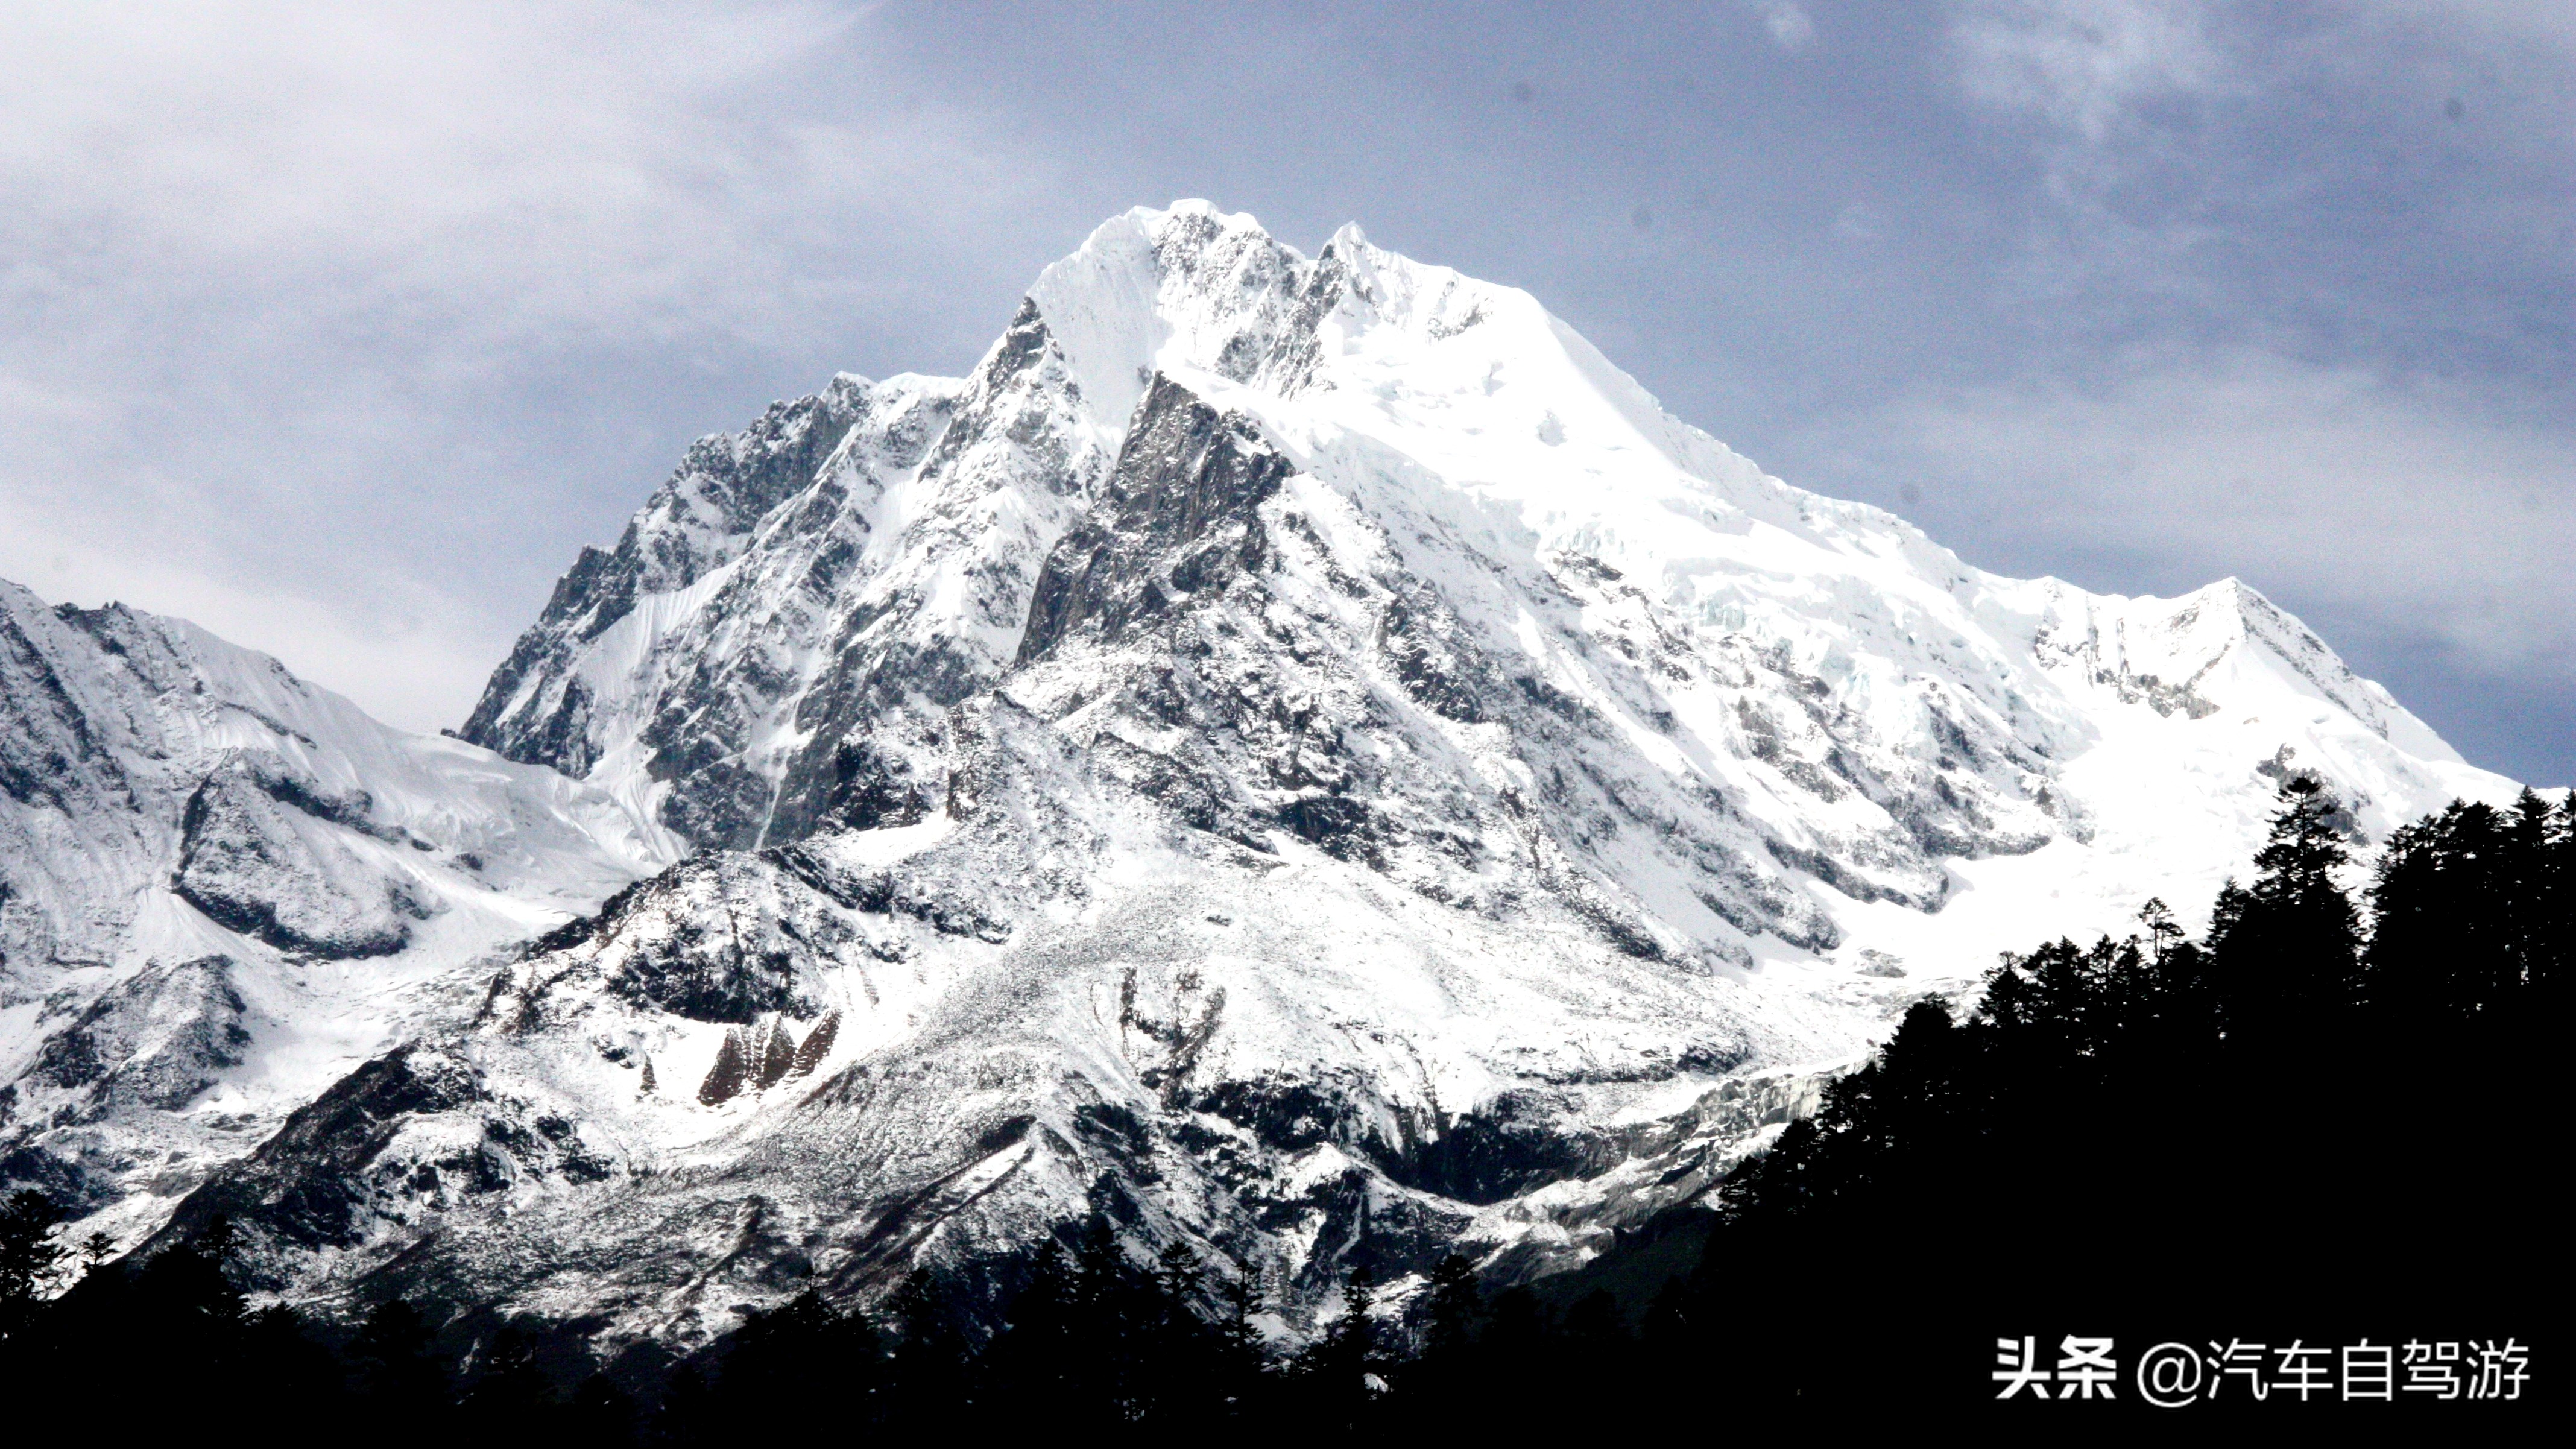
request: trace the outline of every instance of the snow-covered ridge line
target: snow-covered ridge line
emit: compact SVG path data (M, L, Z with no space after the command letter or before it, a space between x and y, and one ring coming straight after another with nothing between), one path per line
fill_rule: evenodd
M458 968L576 914L670 858L667 834L586 785L451 739L410 735L379 725L348 702L192 625L123 608L50 608L23 588L0 581L0 1174L42 1187L116 1231L149 1229L197 1182L358 1061L399 1039L421 996Z
M2288 616L2233 579L2176 599L2130 599L1981 573L1885 511L1801 492L1687 426L1529 296L1383 251L1347 227L1310 257L1201 202L1116 217L1044 276L967 379L850 377L694 447L611 550L586 550L490 685L464 733L699 850L404 1019L400 1041L202 1189L171 1232L221 1212L242 1224L261 1281L295 1296L440 1285L514 1310L600 1322L605 1339L699 1341L805 1284L864 1298L922 1262L973 1275L1075 1217L1106 1212L1145 1250L1184 1241L1224 1272L1261 1275L1291 1325L1329 1307L1355 1260L1398 1279L1461 1243L1506 1278L1580 1263L1612 1231L1701 1191L1925 993L1962 991L2006 948L2127 925L2147 896L2200 903L2250 857L2285 772L2328 778L2367 839L2455 796L2508 797ZM245 813L293 804L253 770L221 796Z
M1029 303L963 389L1022 400L1005 427L1055 442L950 478L967 454L991 455L990 410L966 430L915 411L908 399L955 396L962 385L898 378L887 402L847 375L816 398L780 406L739 438L703 441L620 542L621 584L602 588L587 554L478 709L468 735L509 753L595 777L703 844L793 840L848 805L844 766L882 793L909 767L854 694L941 708L992 682L1017 650L1035 580L1030 564L1074 523L1065 502L1094 488L1155 374L1251 419L1302 468L1381 528L1400 517L1419 543L1457 532L1461 560L1481 574L1507 520L1525 571L1608 570L1700 648L1755 650L1828 687L1874 735L1937 749L1952 704L1983 715L2004 754L2066 759L2086 729L2068 686L2176 700L2239 639L2289 678L2422 761L2457 766L2456 754L2287 617L2233 580L2178 601L2131 600L1982 574L1882 510L1824 499L1783 484L1676 419L1528 296L1381 251L1347 227L1311 259L1203 202L1116 217L1032 286ZM1739 700L1735 722L1707 721L1692 734L1800 775L1829 776L1859 750L1796 751ZM1789 798L1776 844L1797 855L1817 852L1817 800ZM888 456L909 474L895 515L850 459ZM696 579L695 562L740 556L741 582L651 591L653 577ZM2048 678L2078 629L2105 680ZM829 598L794 588L826 554L851 570ZM1609 697L1559 662L1544 675L1599 709ZM1928 903L1947 896L1928 879L1860 885ZM1531 650L1516 603L1480 626ZM2033 820L1994 839L2084 833L2081 823ZM613 607L617 634L584 648ZM548 654L564 660L550 675L521 663ZM682 665L723 659L732 679ZM1399 567L1437 567L1419 547ZM1938 795L1905 808L1938 816Z

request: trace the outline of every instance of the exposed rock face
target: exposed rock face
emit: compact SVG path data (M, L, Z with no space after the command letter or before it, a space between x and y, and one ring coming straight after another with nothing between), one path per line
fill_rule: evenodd
M233 979L238 965L226 957L214 956L167 966L153 965L103 994L63 1028L45 1038L26 1077L31 1082L87 1094L80 1115L95 1120L132 1106L169 1110L183 1107L216 1082L215 1072L242 1065L244 1049L250 1045L249 1010Z
M360 791L343 800L318 795L301 783L277 756L261 753L228 758L191 793L182 814L179 864L173 880L174 893L219 925L296 955L322 959L381 956L400 951L412 941L412 921L427 919L438 907L425 888L411 880L383 875L340 840L342 830L397 843L402 834L371 821L369 796Z
M1043 321L1026 310L968 382L902 377L878 384L843 376L821 397L781 406L745 435L704 441L636 519L613 555L586 554L492 683L464 734L514 759L553 766L650 806L661 821L699 844L740 848L804 837L826 820L903 822L935 803L912 773L919 739L948 707L991 685L1011 662L1038 567L1107 460L1098 440L1074 420L1074 391ZM797 476L794 459L821 458Z
M2250 854L2286 760L2331 781L2366 835L2458 794L2509 795L2252 591L2230 581L2169 602L1982 575L1888 514L1790 489L1676 420L1528 297L1382 252L1348 229L1310 260L1240 219L1191 205L1116 219L1046 275L969 379L849 379L695 449L610 552L586 551L488 690L466 733L513 759L556 767L701 850L545 933L199 1190L170 1233L222 1211L241 1224L262 1281L291 1295L422 1291L585 1323L609 1346L647 1336L694 1343L804 1286L867 1297L921 1263L978 1276L1079 1216L1106 1213L1141 1251L1176 1241L1265 1282L1293 1326L1330 1307L1354 1262L1401 1280L1461 1244L1505 1278L1576 1264L1615 1230L1705 1189L1923 994L1965 989L2004 946L2124 924L2147 895L2200 901ZM319 956L447 928L341 867L402 846L346 823L398 826L374 783L329 780L283 794L247 755L206 789L203 899L246 898L233 949ZM27 748L73 759L84 746L31 690Z
M256 655L183 624L121 608L49 608L15 585L0 584L0 1187L38 1184L128 1240L152 1228L215 1166L240 1155L351 1066L439 1016L446 972L574 914L670 856L601 792L453 741L402 736Z
M618 1167L584 1140L574 1123L498 1091L472 1063L434 1049L412 1045L367 1063L289 1117L277 1133L208 1188L192 1195L174 1216L171 1233L200 1232L216 1218L255 1218L271 1244L307 1251L362 1248L392 1225L426 1223L441 1212L540 1184L575 1187L600 1181Z

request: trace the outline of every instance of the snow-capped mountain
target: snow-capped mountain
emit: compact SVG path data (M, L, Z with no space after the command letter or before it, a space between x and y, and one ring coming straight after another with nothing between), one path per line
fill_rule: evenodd
M475 709L466 740L563 775L699 852L535 942L460 1010L343 1078L185 1203L171 1233L231 1217L270 1286L298 1297L419 1291L587 1325L605 1347L649 1336L694 1343L807 1284L866 1297L918 1263L975 1274L1078 1215L1108 1213L1141 1248L1178 1240L1267 1283L1290 1323L1330 1303L1354 1259L1400 1278L1462 1243L1506 1276L1581 1262L1611 1231L1703 1188L1924 993L1963 989L2005 948L2127 925L2149 895L2194 907L2248 862L2286 771L2330 780L2364 839L2457 796L2509 796L2289 617L2234 580L2170 601L1982 574L1886 512L1799 492L1677 420L1529 296L1377 250L1348 227L1309 259L1242 218L1190 203L1118 217L1047 273L968 379L848 377L693 450L610 551L585 550Z
M48 608L21 587L0 582L0 1179L39 1185L111 1229L149 1231L213 1168L256 1146L287 1113L439 1011L440 991L480 989L491 972L456 968L580 913L675 853L666 833L631 819L599 790L453 740L404 735L371 721L354 706L188 624L123 609Z

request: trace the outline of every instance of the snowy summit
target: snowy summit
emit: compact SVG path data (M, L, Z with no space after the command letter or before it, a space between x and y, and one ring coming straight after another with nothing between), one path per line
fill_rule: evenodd
M13 784L0 802L9 1172L75 1184L100 1219L180 1235L227 1214L268 1287L292 1297L425 1286L635 1339L697 1343L804 1287L870 1298L921 1262L974 1273L1071 1218L1106 1212L1142 1248L1187 1241L1225 1272L1260 1274L1292 1322L1330 1303L1356 1243L1398 1275L1460 1247L1508 1276L1575 1265L1625 1225L1706 1187L1924 995L1969 990L2002 949L2131 926L2147 897L2196 904L2249 862L2282 777L2312 771L2360 845L2455 797L2512 797L2254 589L2228 579L2178 599L2123 598L1981 573L1891 514L1798 491L1678 419L1530 296L1380 250L1347 226L1311 257L1196 202L1116 217L1045 274L969 378L849 377L692 449L610 550L585 549L451 745L271 707L161 755L143 795L101 784L84 820L154 819L117 847L62 833L74 805ZM108 1002L170 996L183 957L244 980L331 978L270 1010L335 1012L336 1081L213 1061L196 1095L80 1096L61 1043ZM96 625L11 594L0 783L43 777L99 691L139 666ZM187 1136L178 1177L137 1155L250 1087L306 1082L291 1121ZM134 925L79 903L58 862L116 850Z

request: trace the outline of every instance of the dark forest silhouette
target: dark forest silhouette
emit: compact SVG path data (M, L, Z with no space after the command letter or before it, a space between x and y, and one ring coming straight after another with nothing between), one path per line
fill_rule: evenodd
M108 1403L126 1428L205 1434L223 1417L384 1442L711 1443L775 1435L953 1432L962 1427L1228 1432L1236 1435L1510 1433L1682 1414L1714 1428L1786 1416L1893 1415L1993 1403L1987 1373L1997 1334L2326 1338L2532 1334L2533 1263L2549 1251L2543 1175L2557 1143L2545 1080L2576 904L2576 804L2460 805L2396 832L2360 902L2340 889L2349 820L2311 778L2291 778L2251 883L2222 892L2207 939L2192 942L2154 902L2134 936L2007 955L1971 1010L1936 998L1915 1003L1883 1050L1704 1203L1669 1215L1581 1272L1488 1297L1465 1260L1451 1257L1401 1314L1371 1315L1377 1285L1354 1277L1342 1316L1293 1358L1275 1358L1256 1329L1253 1289L1178 1251L1140 1263L1101 1221L1038 1252L996 1332L964 1321L934 1274L918 1271L870 1315L801 1296L684 1362L617 1365L617 1377L486 1313L435 1327L420 1307L393 1301L354 1324L246 1307L225 1275L226 1230L142 1263L100 1263L105 1243L65 1244L52 1203L30 1190L0 1203L0 1391Z

